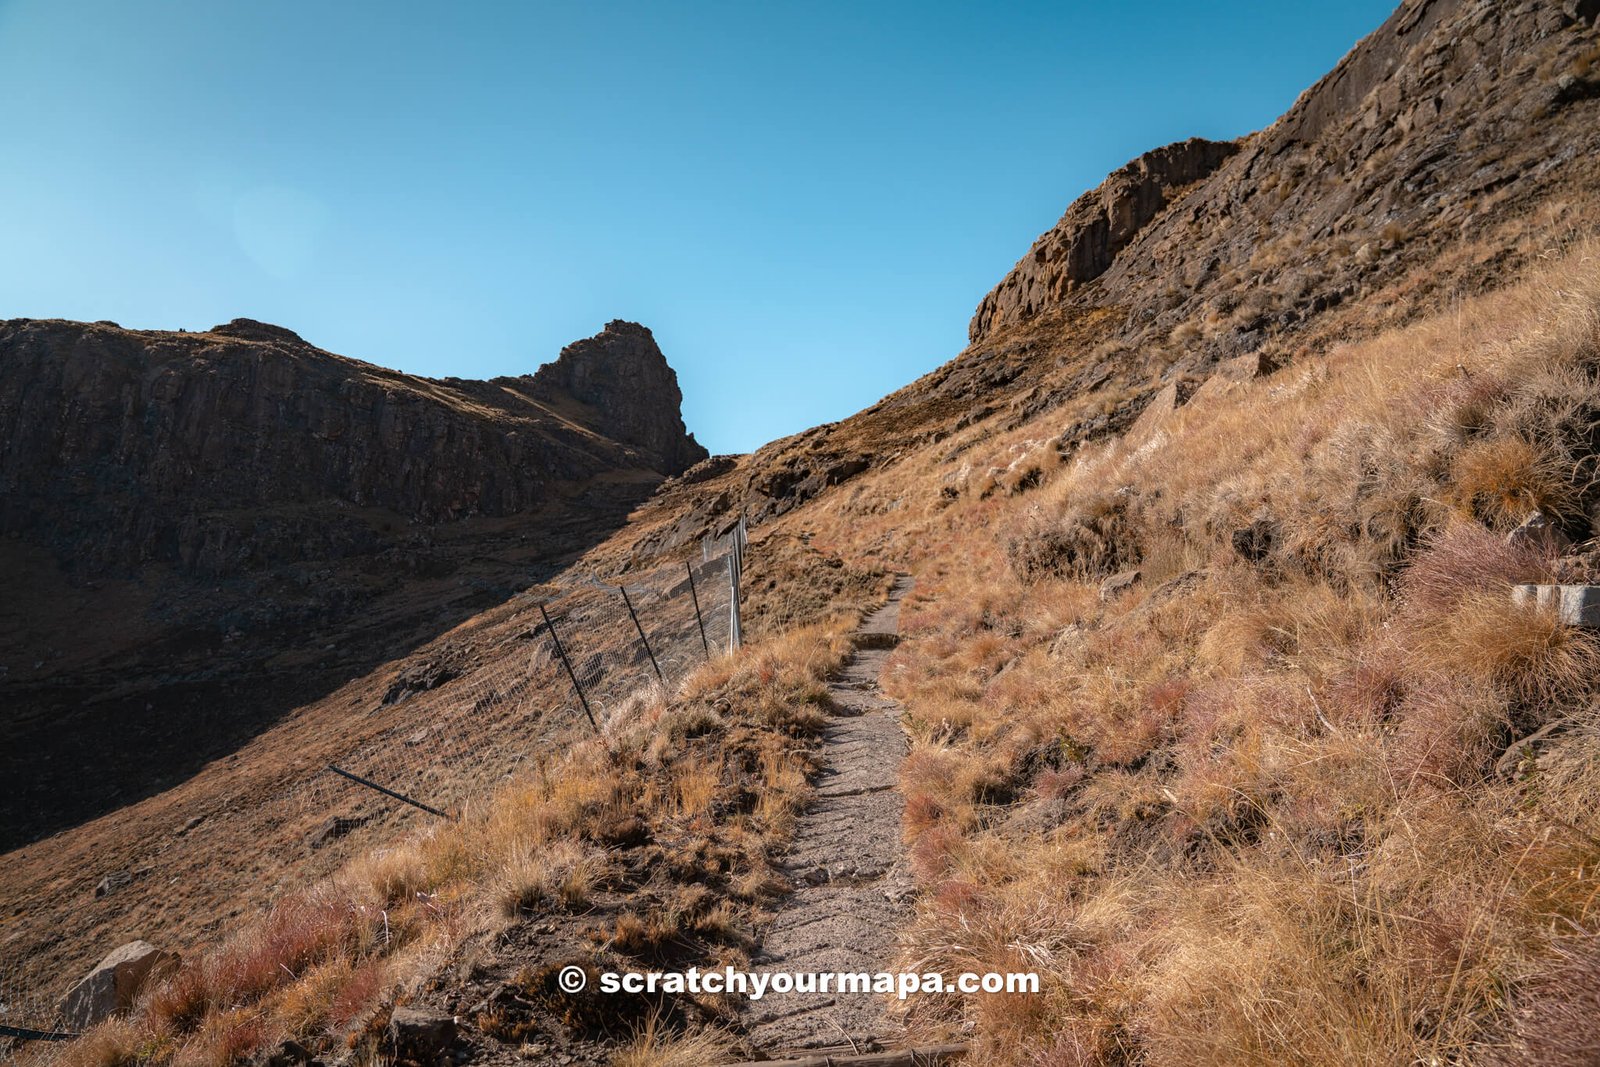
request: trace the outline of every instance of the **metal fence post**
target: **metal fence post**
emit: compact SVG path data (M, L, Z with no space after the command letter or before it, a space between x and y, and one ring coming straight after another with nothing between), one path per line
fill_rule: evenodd
M38 1041L55 1042L72 1040L82 1036L80 1033L49 1030L42 1030L26 1027L6 1025L0 1025L0 1036L14 1038L20 1041Z
M688 578L696 621L708 663L711 657L696 588L692 565L685 560L685 567Z
M740 571L738 550L734 549L728 553L728 568L730 587L730 622L729 649L730 653L742 647L742 635L740 611Z
M330 763L327 769L349 780L397 800L444 819L449 820L453 818L447 813L371 781Z
M543 604L539 608L549 634L583 708L595 732L599 732L598 725L579 681L553 624Z
M664 677L625 587L619 585L618 588L621 593L628 611L638 633L642 645L661 684L666 685Z

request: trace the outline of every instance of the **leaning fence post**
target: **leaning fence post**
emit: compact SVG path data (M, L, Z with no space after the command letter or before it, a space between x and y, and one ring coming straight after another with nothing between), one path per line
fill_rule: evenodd
M651 647L625 587L619 585L618 588L621 593L628 611L636 628L641 642L660 682L665 687L665 679Z
M26 1027L6 1025L0 1025L0 1037L10 1037L22 1041L42 1041L51 1042L66 1041L81 1037L80 1033L49 1030L42 1030Z
M360 776L352 773L334 764L329 763L327 769L351 781L446 820L451 820L451 816L440 810Z
M697 624L708 663L711 657L698 598L692 565L685 560L685 567L688 578Z
M553 624L543 604L540 604L539 609L561 662L566 670L583 709L596 733L599 732L597 723L579 681Z

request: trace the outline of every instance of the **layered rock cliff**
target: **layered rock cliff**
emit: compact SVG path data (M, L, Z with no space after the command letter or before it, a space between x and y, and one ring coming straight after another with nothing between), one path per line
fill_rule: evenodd
M1037 239L1027 255L980 304L969 327L969 338L975 342L1008 322L1030 318L1078 286L1098 278L1141 229L1190 184L1207 176L1239 148L1236 144L1194 138L1149 152L1112 173L1099 187L1074 201L1057 225Z
M19 320L0 325L0 532L43 543L61 562L80 572L125 571L152 562L171 563L193 575L216 577L294 560L336 558L376 550L396 524L439 524L476 516L513 517L548 502L558 488L622 469L673 475L706 454L684 430L675 375L643 326L614 322L598 337L571 346L535 376L491 382L432 381L331 355L279 327L241 320L201 333L135 332L104 324Z
M621 320L609 322L601 334L566 345L555 362L540 367L531 382L536 396L568 396L593 407L598 414L597 428L608 437L643 448L666 474L678 474L708 456L706 450L687 432L679 412L683 400L675 372L662 357L650 329Z

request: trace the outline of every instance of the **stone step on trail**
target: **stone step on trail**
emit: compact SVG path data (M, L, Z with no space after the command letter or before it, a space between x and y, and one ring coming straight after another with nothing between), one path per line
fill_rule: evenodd
M800 818L783 864L796 889L765 932L751 970L772 973L875 973L889 968L898 931L907 917L913 888L906 866L901 831L904 800L897 787L898 770L908 748L898 704L882 695L877 681L890 651L897 644L900 603L912 584L909 575L898 577L885 604L865 619L856 632L856 651L828 685L833 712L822 738L822 768L815 780L812 802ZM859 1053L897 1046L901 1032L882 994L822 992L771 993L745 1005L744 1018L752 1044L768 1056L836 1050Z

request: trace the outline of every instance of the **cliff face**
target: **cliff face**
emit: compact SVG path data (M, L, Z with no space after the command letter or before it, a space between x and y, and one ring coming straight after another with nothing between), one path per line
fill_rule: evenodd
M446 523L475 516L512 517L547 503L558 488L621 469L670 475L705 454L684 431L675 376L643 327L613 322L601 336L572 346L535 377L488 383L426 380L331 355L280 328L242 320L202 333L135 332L99 324L20 320L0 327L0 531L42 543L74 570L98 574L163 561L193 575L219 576L298 559L337 558L379 548L386 526ZM388 512L391 522L356 516L359 508Z
M329 354L276 326L240 320L199 333L124 330L111 324L20 320L0 323L0 588L0 727L6 730L0 777L17 785L0 801L1 837L19 841L88 818L182 778L312 701L536 583L616 529L667 475L705 454L684 431L675 377L644 328L615 322L599 338L569 347L547 372L491 381L427 380Z

